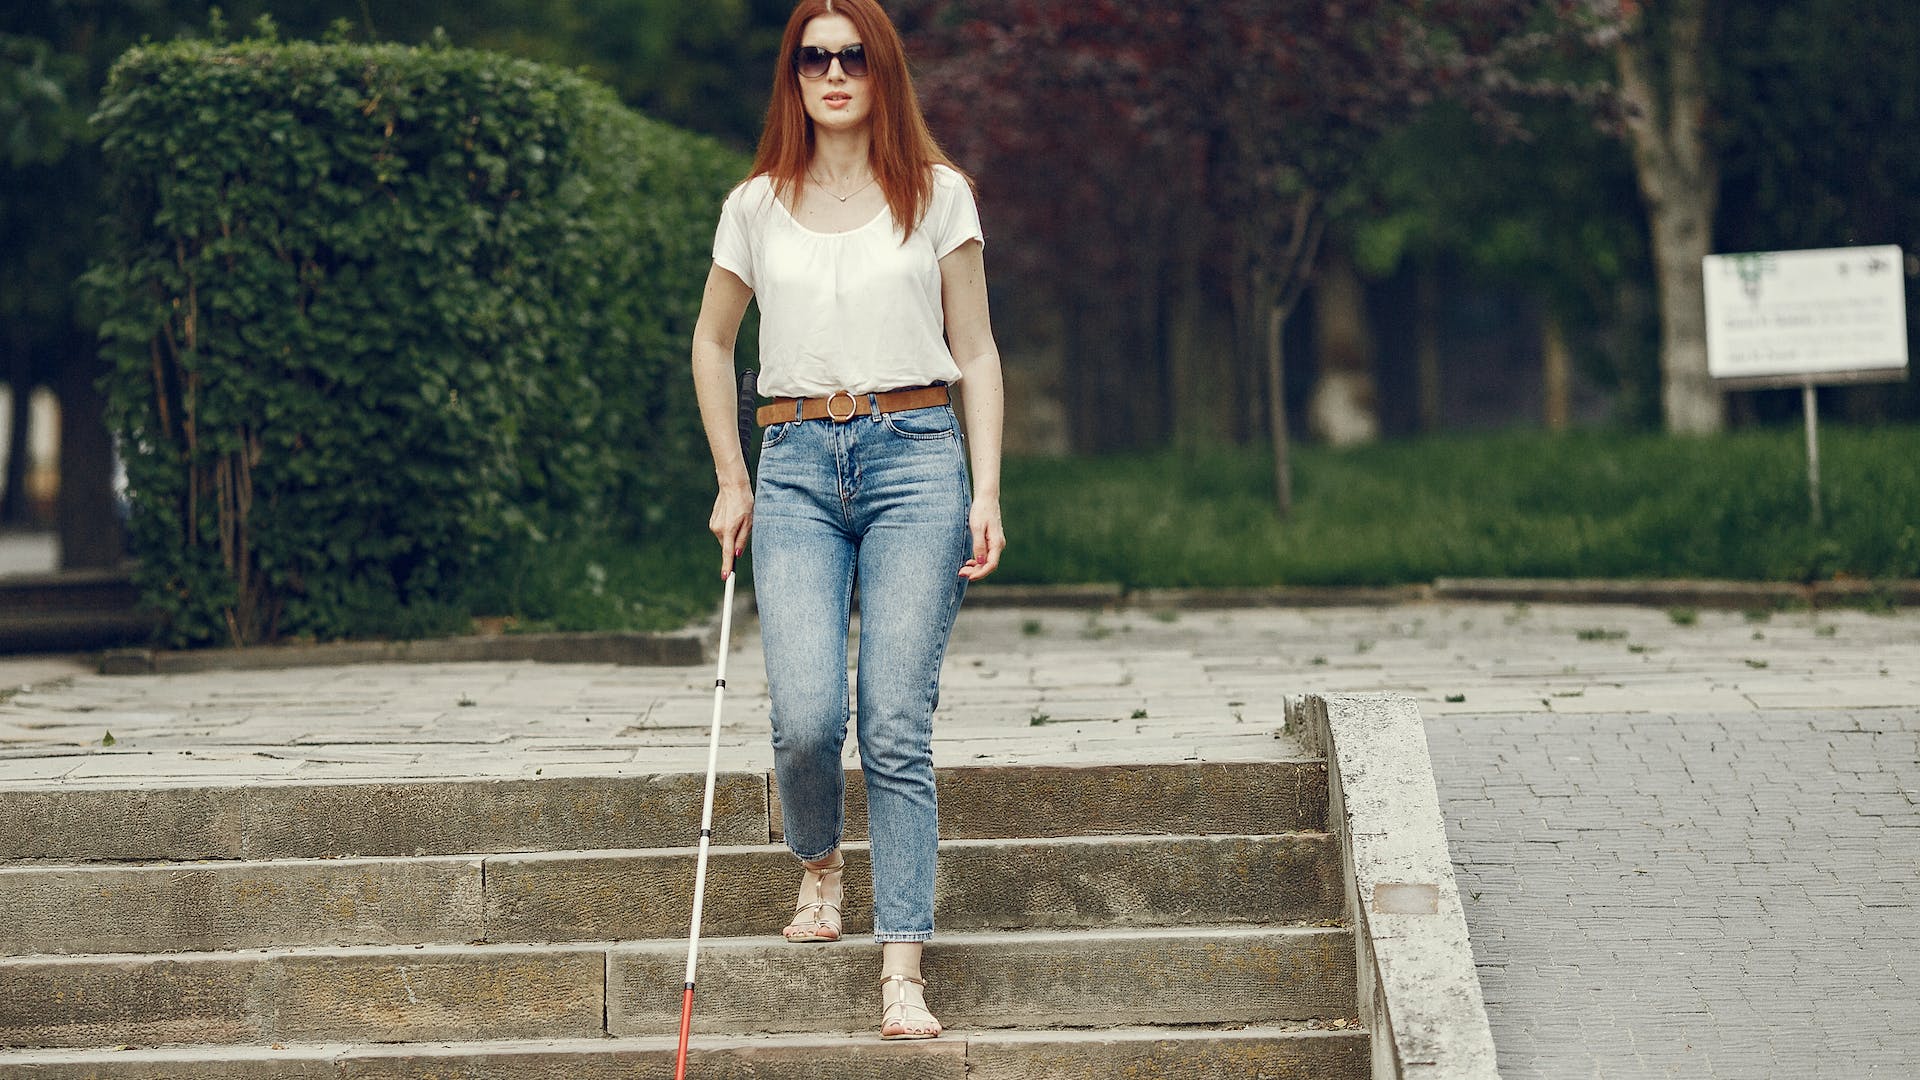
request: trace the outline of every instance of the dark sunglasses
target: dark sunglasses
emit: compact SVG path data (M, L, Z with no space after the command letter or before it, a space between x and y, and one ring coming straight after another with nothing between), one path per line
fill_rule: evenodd
M795 51L794 62L798 74L804 78L815 79L825 76L828 72L832 61L838 57L844 75L856 78L865 77L868 73L867 57L863 45L855 43L837 52L814 46L802 46Z

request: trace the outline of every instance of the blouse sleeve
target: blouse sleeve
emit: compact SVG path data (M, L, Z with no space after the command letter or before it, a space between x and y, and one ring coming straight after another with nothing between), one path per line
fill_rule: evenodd
M959 174L942 169L936 175L936 197L929 223L936 258L943 258L969 240L985 241L971 187Z
M755 287L751 241L745 197L746 184L735 188L724 201L713 247L713 260L718 266L735 274L751 289Z

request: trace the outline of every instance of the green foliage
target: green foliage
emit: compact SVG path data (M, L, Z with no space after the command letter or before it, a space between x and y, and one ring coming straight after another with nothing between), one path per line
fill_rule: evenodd
M1170 452L1097 459L1009 459L1003 482L1003 502L1012 542L997 579L1012 582L1115 582L1134 587L1390 584L1430 581L1438 577L1658 577L1806 581L1843 575L1872 579L1920 577L1920 426L1859 429L1835 425L1821 432L1826 528L1808 523L1803 444L1797 430L1760 430L1710 440L1592 432L1559 436L1523 432L1427 439L1342 450L1303 446L1298 450L1295 512L1284 524L1271 514L1268 463L1258 455L1224 451L1189 456Z
M114 69L97 118L119 197L110 250L89 276L103 303L102 346L112 365L109 412L125 452L142 586L179 642L433 631L457 626L480 575L497 573L501 558L585 531L638 537L697 504L699 426L684 363L718 203L745 163L716 144L633 115L590 79L527 62L468 50L253 41L136 47Z
M1378 277L1390 274L1404 262L1453 263L1477 277L1517 284L1535 294L1562 324L1583 367L1595 381L1619 394L1619 413L1650 421L1660 416L1656 326L1638 305L1651 302L1642 285L1653 278L1648 244L1629 154L1624 145L1597 129L1592 111L1570 102L1540 102L1521 111L1528 139L1504 139L1455 107L1438 106L1386 140L1366 162L1360 184L1365 204L1345 222L1361 270Z
M676 629L716 612L722 592L718 546L702 528L705 517L687 517L640 542L591 527L539 544L520 537L501 548L489 562L488 571L476 575L463 607L476 613L507 616L514 631L656 631Z
M83 133L83 116L72 102L70 90L80 65L75 57L55 52L47 43L35 38L0 33L0 163L12 167L55 160Z

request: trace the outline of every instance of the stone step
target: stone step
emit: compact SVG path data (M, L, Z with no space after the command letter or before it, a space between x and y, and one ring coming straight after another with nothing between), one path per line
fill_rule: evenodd
M685 951L676 943L515 944L9 959L0 962L0 1045L11 1048L226 1043L426 1041L673 1035L678 1029ZM1158 1024L1249 1024L1352 1016L1355 1010L1352 933L1332 928L1204 928L1140 931L944 934L928 947L923 967L942 1021L956 1030ZM870 943L797 946L764 937L704 940L695 1022L701 1035L864 1030L878 1027L878 951Z
M943 931L1224 923L1304 923L1339 918L1344 902L1338 844L1329 834L1292 833L1277 836L1123 837L950 841L941 843L934 920ZM693 852L677 853L550 853L495 857L487 861L487 927L490 937L505 939L632 939L680 936L694 872ZM785 848L764 848L711 864L704 920L715 934L754 934L776 929L769 916L784 924L800 879ZM848 844L844 925L849 936L871 933L869 866L865 844Z
M688 1073L705 1080L818 1080L822 1077L856 1077L862 1080L1108 1080L1365 1080L1370 1074L1368 1034L1359 1030L1309 1030L1296 1025L1271 1025L1227 1030L1155 1027L1078 1031L953 1031L927 1042L882 1042L871 1034L719 1038L695 1036ZM0 1052L0 1075L30 1080L480 1080L666 1080L673 1076L675 1040L655 1037L470 1042L447 1045L284 1044L276 1047L193 1046L170 1049Z
M685 933L695 868L693 848L640 851L582 851L463 857L263 861L195 864L14 866L0 869L0 955L161 952L314 945L381 945L488 940L547 941L677 938ZM1339 918L1344 905L1338 844L1328 833L1293 833L1274 836L1159 836L949 841L941 844L936 923L944 931L1229 923L1313 923ZM717 847L710 860L704 932L711 935L772 933L786 921L800 876L783 846ZM848 936L871 932L866 845L847 844Z
M659 775L164 787L9 786L0 789L0 859L57 861L327 858L682 846L697 834L705 776L680 773ZM945 767L936 772L943 839L1116 834L1248 834L1326 829L1326 772L1320 760L1073 767ZM763 844L781 837L775 787L765 773L723 772L716 782L715 843ZM865 838L864 790L855 771L849 774L847 823L851 840Z
M1244 928L1199 927L1125 931L1011 932L940 936L927 950L922 964L931 999L945 1024L960 1029L1015 1027L1098 1027L1135 1024L1242 1024L1350 1016L1355 1010L1353 939L1350 929L1310 927ZM879 1024L878 952L871 942L844 942L810 948L759 937L703 947L696 1007L700 1031L719 1033L803 1032L820 1026L855 1031ZM608 971L608 1026L615 1035L669 1034L677 1031L685 957L682 942L622 945Z

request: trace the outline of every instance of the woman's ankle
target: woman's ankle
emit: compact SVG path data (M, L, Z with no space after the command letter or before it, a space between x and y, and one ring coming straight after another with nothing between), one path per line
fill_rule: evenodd
M890 979L897 974L915 980L922 979L921 962L923 947L921 942L889 942L882 945L882 979Z

